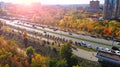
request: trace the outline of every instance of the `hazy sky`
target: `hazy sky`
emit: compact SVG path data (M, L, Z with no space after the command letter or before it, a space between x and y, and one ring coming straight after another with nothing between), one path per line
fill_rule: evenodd
M29 4L35 2L41 2L41 4L87 4L90 3L88 2L92 0L1 0L0 1L7 2L17 3L22 4ZM102 2L103 4L104 0L99 0L101 4Z

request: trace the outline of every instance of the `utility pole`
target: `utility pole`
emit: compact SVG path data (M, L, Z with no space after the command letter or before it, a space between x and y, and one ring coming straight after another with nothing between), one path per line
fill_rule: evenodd
M113 40L111 48L111 50L114 45L114 36L115 28L112 33L112 42Z

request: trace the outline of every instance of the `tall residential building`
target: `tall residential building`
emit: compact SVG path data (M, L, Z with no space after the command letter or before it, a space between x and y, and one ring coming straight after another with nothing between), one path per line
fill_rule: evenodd
M99 9L100 5L100 2L97 0L96 1L92 0L91 2L90 0L90 7L93 9Z
M4 2L0 2L0 8L3 9L5 8L5 3Z
M87 7L87 12L100 12L101 11L100 8L100 2L97 0L91 0L88 8Z
M116 6L115 10L116 8L115 13L115 18L119 18L120 16L120 0L116 0Z
M120 0L105 0L104 7L104 19L116 19L120 17Z

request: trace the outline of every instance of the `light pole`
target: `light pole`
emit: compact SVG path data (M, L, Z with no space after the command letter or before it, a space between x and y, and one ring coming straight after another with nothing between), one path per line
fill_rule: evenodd
M111 48L111 50L114 45L114 36L115 28L112 33L112 40L113 40Z

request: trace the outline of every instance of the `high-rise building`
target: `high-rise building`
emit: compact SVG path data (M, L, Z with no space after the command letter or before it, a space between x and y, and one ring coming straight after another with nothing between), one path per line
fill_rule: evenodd
M119 18L120 14L120 0L105 0L104 7L104 19L115 19Z
M4 2L0 2L0 9L4 9L5 5Z
M90 1L89 7L87 9L88 12L100 12L101 11L100 8L100 2L97 0L94 0Z
M116 6L115 10L116 8L115 13L115 18L119 18L120 16L120 0L116 0Z
M93 9L99 9L100 5L100 2L97 0L96 1L92 0L91 2L90 0L90 7Z

